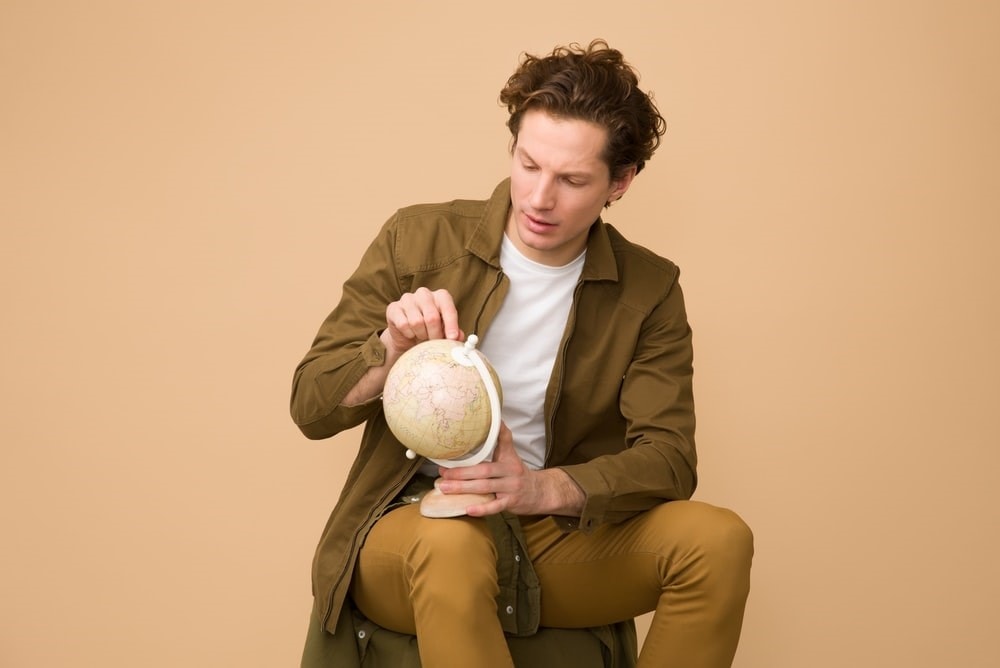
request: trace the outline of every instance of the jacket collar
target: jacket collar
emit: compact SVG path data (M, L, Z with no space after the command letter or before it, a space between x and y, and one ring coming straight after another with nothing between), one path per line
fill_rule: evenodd
M498 184L485 206L482 216L467 245L467 250L494 267L500 268L499 256L502 239L511 205L510 194L510 181L508 177ZM607 226L599 217L589 230L587 254L581 276L582 280L619 280L617 264Z

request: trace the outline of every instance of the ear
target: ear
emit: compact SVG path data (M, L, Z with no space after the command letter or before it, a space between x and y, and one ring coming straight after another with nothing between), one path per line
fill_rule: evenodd
M609 192L608 201L610 203L618 200L626 193L637 173L637 169L635 165L631 165L620 177L611 181L611 191Z

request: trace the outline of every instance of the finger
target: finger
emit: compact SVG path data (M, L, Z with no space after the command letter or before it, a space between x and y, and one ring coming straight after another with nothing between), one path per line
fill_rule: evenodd
M493 461L497 463L506 462L516 462L521 463L521 459L516 450L513 440L512 433L502 421L498 436L496 448L493 454Z
M400 334L412 342L422 341L442 337L443 333L443 327L440 314L432 292L426 288L418 288L415 292L403 294L398 300L387 307L387 323L395 327Z
M412 345L412 342L416 340L417 335L410 323L410 318L407 314L405 305L402 300L388 304L386 310L386 322L390 337L395 341L408 345Z
M407 299L408 310L407 314L410 320L410 325L415 329L422 340L430 340L444 338L444 326L441 313L434 294L426 288L419 288Z
M465 467L439 467L439 473L442 481L462 481L485 480L502 477L507 471L493 463L482 463L476 465Z
M498 496L493 500L485 503L472 505L466 508L466 514L471 517L483 517L498 514L504 511L508 505L508 499L505 497Z
M487 494L496 492L493 482L489 479L459 480L453 480L445 481L439 479L436 483L435 487L445 494Z
M419 306L423 326L429 339L447 338L454 341L461 336L461 331L458 325L458 317L457 310L452 297L448 291L443 289L432 291L423 287L417 289L413 294L414 301Z
M444 289L440 289L433 292L434 301L440 316L444 337L451 340L459 340L464 338L463 331L459 328L458 319L458 313L452 297L448 291Z

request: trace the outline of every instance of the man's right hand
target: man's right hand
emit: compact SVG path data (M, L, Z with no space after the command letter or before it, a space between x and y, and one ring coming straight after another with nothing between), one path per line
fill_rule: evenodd
M457 310L452 297L447 290L441 289L432 291L422 286L412 293L405 293L396 301L389 304L386 309L387 328L383 332L381 338L387 350L387 358L393 361L406 350L423 341L441 338L460 341L464 339L464 334L459 327Z
M381 393L389 371L398 358L409 349L421 342L433 339L447 339L463 341L466 336L459 327L457 310L452 297L447 290L441 289L433 291L422 287L411 293L405 293L396 301L389 304L386 309L386 328L379 336L387 351L383 365L370 367L358 382L347 394L341 402L343 406L354 406L368 401Z

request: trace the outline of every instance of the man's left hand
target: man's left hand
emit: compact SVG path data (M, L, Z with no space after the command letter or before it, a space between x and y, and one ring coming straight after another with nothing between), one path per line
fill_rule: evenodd
M505 510L517 515L550 515L580 516L584 505L586 495L565 471L558 468L535 470L529 469L520 458L515 449L511 432L505 425L501 425L493 461L467 467L441 468L441 477L436 487L444 493L493 493L496 497L493 501L468 507L467 514L474 517L495 514Z

